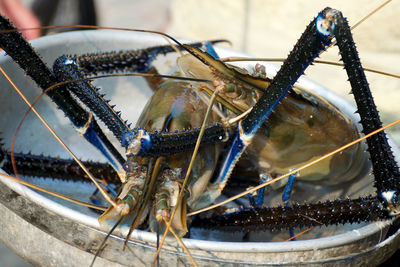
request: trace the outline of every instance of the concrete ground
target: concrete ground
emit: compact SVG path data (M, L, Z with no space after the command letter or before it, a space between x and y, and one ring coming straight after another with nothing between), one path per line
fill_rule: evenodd
M282 58L286 56L310 20L323 8L331 5L335 8L340 9L352 25L385 1L342 0L330 1L326 0L314 1L270 0L239 0L235 1L223 0L173 0L169 1L159 0L96 0L101 25L110 26L131 27L165 31L178 37L200 40L218 38L225 38L232 41L233 48L247 53L252 56ZM361 25L353 31L362 62L367 67L400 75L399 63L400 59L400 30L398 23L398 15L400 11L400 2L394 1L386 7ZM385 123L398 119L400 112L400 80L373 74L367 74L372 89L375 96L378 107L382 112ZM345 73L341 68L317 64L306 71L308 77L343 95L351 101L352 96L347 94L350 90ZM1 266L30 266L8 251L5 247L0 244L0 252ZM327 60L338 61L338 49L334 47L322 55L321 59ZM390 132L400 141L399 126Z

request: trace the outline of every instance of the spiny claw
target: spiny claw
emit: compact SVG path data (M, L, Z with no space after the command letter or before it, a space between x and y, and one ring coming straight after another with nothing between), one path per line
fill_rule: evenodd
M135 129L124 135L122 145L127 148L127 156L154 157L167 156L179 153L193 149L200 131L199 127L197 128L172 132L160 131L149 132L140 128L139 129ZM219 142L223 140L228 140L229 133L228 130L223 127L221 123L214 123L206 127L205 132L201 141L202 146Z

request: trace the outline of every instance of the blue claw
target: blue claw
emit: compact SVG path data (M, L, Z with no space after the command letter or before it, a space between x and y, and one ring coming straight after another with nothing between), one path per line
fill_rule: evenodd
M256 197L255 199L253 194L248 194L249 202L250 200L250 205L256 208L260 207L263 205L264 201L265 187L263 187L259 189L258 188ZM268 179L261 177L259 183L260 185L266 183Z
M253 195L254 194L249 193L251 194L247 194L248 198L249 198L250 206L252 207L256 207L257 204L255 199Z
M83 127L79 129L80 128L76 129L81 133L84 138L101 152L107 159L110 165L114 168L121 178L121 174L125 172L123 169L122 165L120 164L118 160L101 139L97 133L95 129L96 125L92 114L87 124Z
M296 241L296 238L292 238L294 237L294 232L292 228L290 228L289 231L290 241Z
M226 156L223 164L221 167L220 171L216 180L214 183L216 186L217 184L221 191L225 186L228 179L236 163L247 146L246 142L243 139L243 137L240 130L240 123L239 125L239 129L237 130L231 146Z
M289 202L291 195L291 194L295 180L298 174L299 173L296 173L289 175L287 184L286 185L283 191L282 197L282 201L284 202L285 207L289 207ZM293 229L291 227L289 230L290 239L291 237L290 241L295 241Z
M103 205L103 204L98 197L97 194L99 190L97 189L96 189L93 194L89 197L91 203L96 204L94 205L99 205L99 206Z
M296 172L295 174L293 174L289 175L287 184L286 185L283 191L282 197L282 201L285 202L289 200L290 198L294 183L295 179L297 176Z
M211 55L214 59L218 59L220 58L212 45L211 42L207 41L205 44L205 48L207 53Z
M260 188L257 192L256 205L256 207L262 206L264 202L265 191L266 187L264 187ZM262 177L261 176L259 184L263 184L267 182L267 179L264 177Z

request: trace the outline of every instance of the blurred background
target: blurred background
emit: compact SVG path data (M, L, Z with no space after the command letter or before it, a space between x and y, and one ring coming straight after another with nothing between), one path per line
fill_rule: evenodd
M253 57L268 58L285 58L307 25L318 12L327 6L339 9L348 18L349 24L353 25L386 1L342 0L331 1L257 0L132 0L26 0L19 5L19 0L0 0L0 12L12 18L18 27L23 28L39 23L43 26L65 24L95 24L103 26L109 26L155 30L167 32L173 36L196 40L202 40L226 38L232 42L232 49L244 52ZM400 14L400 1L393 1L355 29L353 31L362 63L366 67L400 75L400 30L398 22L398 14ZM398 119L400 112L400 80L380 75L367 73L369 82L385 124ZM308 69L306 74L309 78L342 95L349 101L353 101L345 72L339 67L316 64ZM7 266L30 266L10 252L6 247L0 244L0 266ZM322 55L320 59L338 62L338 47L333 47ZM400 143L400 127L395 127L388 132ZM44 32L27 38L33 38L49 32ZM28 15L30 9L32 17Z

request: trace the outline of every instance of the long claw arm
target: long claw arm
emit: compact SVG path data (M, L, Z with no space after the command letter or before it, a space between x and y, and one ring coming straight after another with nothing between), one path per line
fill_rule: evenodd
M115 110L98 90L87 78L98 73L111 73L125 71L140 73L147 73L153 68L152 64L157 55L176 51L170 46L158 46L144 49L134 50L122 52L112 52L70 57L62 56L56 60L53 67L53 71L59 80L64 82L69 81L76 81L65 86L76 96L99 118L104 122L107 127L121 143L124 147L128 148L134 146L138 154L132 153L136 156L158 156L169 155L187 150L193 147L199 130L188 131L181 133L169 133L161 132L149 133L140 129L130 129L130 125L121 118L121 113ZM211 125L207 130L206 136L210 136L211 141L205 138L205 143L215 142L220 140L221 136L225 137L225 132L221 125ZM192 43L191 46L198 47L204 45L199 42L197 43ZM222 40L216 40L208 42L213 44L224 41ZM181 51L185 47L178 47Z
M238 125L231 148L226 157L217 179L214 184L218 184L220 192L224 188L233 168L243 152L250 143L255 133L264 122L278 104L285 96L299 77L303 74L305 70L319 54L326 47L331 43L331 37L319 33L314 20L308 26L287 58L267 89L253 108L247 117Z
M59 81L28 42L22 36L10 22L4 17L0 15L0 30L7 31L0 34L0 47L19 64L19 65L36 83L43 90L54 87ZM65 86L61 85L45 93L51 98L70 120L76 129L81 132L88 141L101 151L107 151L106 157L114 159L113 166L118 173L123 173L122 165L124 161L123 158L115 149L100 129L93 117L78 104L70 94Z
M378 112L374 103L351 33L350 27L341 12L327 7L311 22L288 57L264 94L247 117L239 125L231 148L225 160L215 183L221 191L224 187L234 166L258 129L271 113L276 106L306 69L325 47L330 45L332 37L336 38L345 68L347 72L360 115L364 133L368 134L382 127ZM370 154L378 197L384 207L388 209L392 215L400 214L400 173L384 131L367 138L368 148Z
M251 139L254 134L280 100L290 88L315 56L323 49L331 43L332 36L336 38L345 68L346 69L361 119L364 134L368 134L383 127L375 105L352 37L350 28L346 20L340 12L326 7L308 27L272 82L267 92L262 96L262 100L257 103L248 117L244 119L236 133L234 141L214 186L221 191L225 185L231 170ZM289 222L295 222L296 226L300 225L309 226L320 224L327 224L367 221L387 218L400 214L400 172L385 134L382 130L377 134L368 137L367 142L375 178L374 184L377 189L377 196L361 198L354 200L348 200L328 201L323 203L299 205L295 204L289 207L267 208L248 212L253 213L257 216L262 213L269 214L271 221L266 224L267 218L255 219L255 224L264 225L272 225L271 229L282 228L281 222L288 216L290 211L299 218L290 218ZM220 220L238 222L241 215L232 214ZM307 215L306 210L316 210L318 214ZM284 228L290 228L295 226L289 223ZM305 218L300 218L297 214L306 214ZM340 206L341 212L336 213Z
M326 19L332 24L330 34L335 36L339 49L352 89L360 116L364 134L368 134L382 127L382 123L371 93L370 89L353 40L350 28L346 20L338 10L327 9L326 12L328 14ZM392 215L400 214L400 172L392 151L387 139L385 132L381 131L367 139L368 149L373 168L373 172L375 180L374 186L376 187L378 198L384 207L388 209ZM321 22L324 19L320 18Z
M350 223L358 223L362 221L372 221L388 218L388 213L380 207L380 202L376 197L368 196L352 200L348 199L343 200L327 201L318 203L294 204L289 206L252 208L217 216L210 219L206 219L196 218L191 226L206 229L220 230L227 231L243 231L243 229L252 231L261 230L278 230L294 228Z

